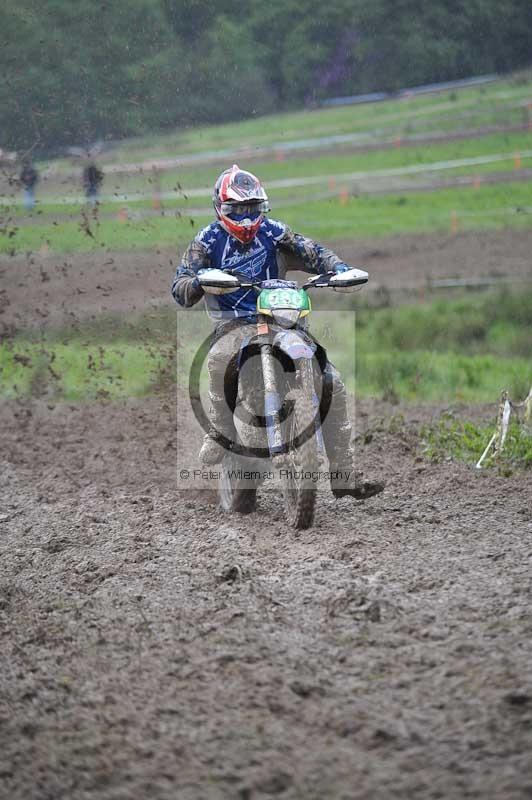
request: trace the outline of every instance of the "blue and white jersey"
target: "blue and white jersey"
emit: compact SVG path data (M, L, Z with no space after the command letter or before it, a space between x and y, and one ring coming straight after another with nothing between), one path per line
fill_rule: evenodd
M284 268L281 264L280 254L296 257L297 268L308 272L319 273L332 269L341 261L335 254L310 239L294 233L287 225L264 217L256 236L250 243L243 244L227 232L217 220L201 230L189 246L177 271L172 288L172 294L179 304L187 307L192 305L204 296L208 314L214 320L231 319L237 317L255 318L257 295L255 289L240 289L232 293L221 295L203 294L190 279L195 277L200 270L208 268L228 269L235 270L256 281L284 278Z
M256 281L279 277L276 243L285 235L285 226L271 220L264 220L255 238L249 244L244 244L228 234L218 222L209 225L198 234L196 241L202 244L209 259L209 266L224 269L238 270L238 272ZM205 295L205 301L209 315L212 319L231 318L241 316L253 316L256 312L257 292L253 289L240 289L229 294L219 295Z

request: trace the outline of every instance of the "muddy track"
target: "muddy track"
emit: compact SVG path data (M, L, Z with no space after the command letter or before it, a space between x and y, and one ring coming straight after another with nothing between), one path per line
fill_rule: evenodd
M442 409L358 403L356 424L358 465L369 476L386 476L385 493L366 501L336 500L321 486L315 526L297 536L286 526L274 487L260 493L258 511L247 517L222 515L208 492L176 490L176 440L188 442L191 456L198 451L184 416L176 419L175 391L163 389L158 397L112 404L60 405L48 399L3 403L0 409L0 794L1 800L197 800L324 799L530 798L532 783L532 572L532 475L524 473L505 478L452 463L429 464L420 453L418 431ZM49 255L3 260L1 305L4 330L75 323L108 311L127 313L167 302L173 254L107 254L58 259ZM365 265L386 287L424 287L428 276L515 274L530 277L530 233L401 238L338 245L342 257ZM463 418L492 420L496 407L456 408Z
M389 479L385 493L364 503L321 493L315 528L295 536L285 525L275 492L262 493L258 511L249 517L223 517L207 496L175 493L174 404L170 396L121 406L52 407L44 401L5 404L1 411L2 495L0 513L0 626L2 661L0 691L0 796L13 800L33 798L270 798L526 798L532 785L532 619L530 615L532 540L531 477L500 478L453 464L429 465L420 458L415 431L431 410L409 409L404 427L377 430L358 448L359 466ZM359 406L359 434L398 409ZM493 408L462 411L488 417Z

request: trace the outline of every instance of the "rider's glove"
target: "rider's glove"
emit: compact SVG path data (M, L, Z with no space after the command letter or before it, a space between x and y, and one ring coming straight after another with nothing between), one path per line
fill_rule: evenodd
M201 284L199 279L201 275L205 272L207 272L209 268L200 268L197 272L194 278L193 277L192 287L203 294L204 290Z
M334 270L335 274L338 274L343 273L348 271L352 268L351 267L345 263L341 262L334 266Z

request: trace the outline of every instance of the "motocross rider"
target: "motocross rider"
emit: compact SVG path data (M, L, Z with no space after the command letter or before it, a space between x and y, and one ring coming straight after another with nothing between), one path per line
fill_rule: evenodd
M178 304L184 307L192 306L204 297L208 314L217 323L207 362L209 377L209 395L211 406L211 428L204 438L199 458L206 466L221 462L225 452L221 440L235 441L233 409L226 403L228 366L243 340L245 327L256 320L256 294L253 289L239 289L230 293L217 295L204 293L196 276L204 269L235 269L255 280L284 279L288 268L316 274L332 271L339 273L350 269L334 253L308 238L295 233L284 223L267 218L265 214L269 209L267 195L258 178L236 164L219 175L214 187L213 202L217 220L202 229L188 246L172 285L172 294ZM345 387L335 367L328 361L325 370L332 385L332 397L329 413L322 427L331 476L331 489L337 498L348 494L362 500L383 490L384 483L365 481L354 470L354 455L351 443L351 426L348 418ZM236 397L237 373L230 370L231 393Z

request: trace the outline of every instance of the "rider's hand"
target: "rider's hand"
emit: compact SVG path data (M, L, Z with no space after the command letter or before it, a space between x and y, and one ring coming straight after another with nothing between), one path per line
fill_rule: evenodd
M345 263L341 262L334 266L334 270L335 274L338 274L343 273L348 271L352 268L351 267Z
M207 268L199 269L192 281L191 285L195 291L200 291L203 295L204 289L200 282L200 277L202 273L203 273L209 270Z

